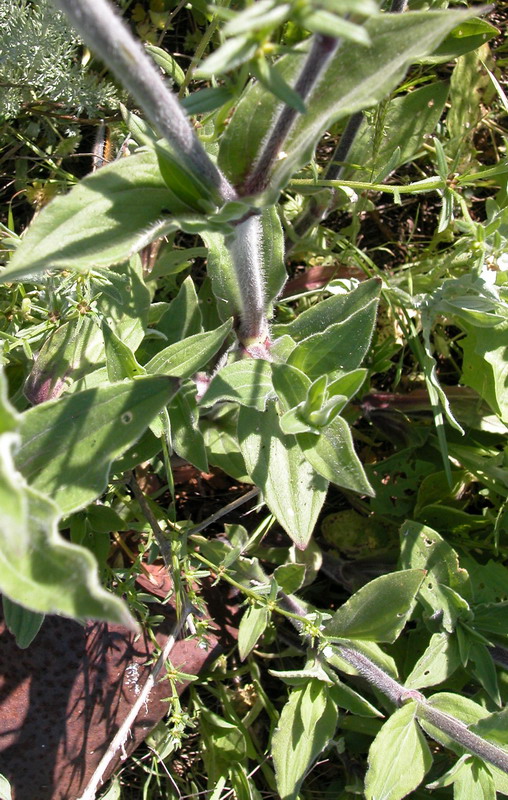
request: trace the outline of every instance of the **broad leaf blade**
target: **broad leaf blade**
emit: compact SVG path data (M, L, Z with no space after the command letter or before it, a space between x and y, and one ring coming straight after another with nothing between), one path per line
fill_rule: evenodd
M254 606L249 606L243 616L240 623L238 634L238 645L240 658L243 662L255 646L260 637L263 633L269 621L270 615L267 606L258 607Z
M310 679L305 685L296 687L291 691L289 699L282 711L277 728L272 736L272 751L276 774L277 790L282 800L295 800L306 773L314 761L334 734L337 718L337 710L329 695L329 689L324 683L316 679Z
M159 411L167 404L177 388L177 382L171 378L159 376L147 376L130 381L105 385L66 396L40 405L24 413L21 420L21 446L16 455L16 465L23 475L36 488L53 498L63 513L68 513L84 506L98 496L105 489L110 464L138 439Z
M400 800L405 797L419 786L432 764L432 757L426 741L415 720L415 702L410 702L395 711L379 732L369 750L369 767L366 777L365 795L368 800Z
M241 450L250 476L254 482L263 492L264 498L269 508L294 542L300 549L304 549L310 537L325 498L328 482L314 471L303 455L294 437L285 435L280 430L279 420L274 404L270 404L265 412L259 412L250 408L242 407L239 414L238 425L238 436Z
M462 13L454 11L425 12L407 12L403 15L391 14L378 15L367 21L366 28L371 40L371 47L364 47L346 41L331 60L311 95L306 101L307 113L299 117L284 143L284 157L276 162L271 174L271 189L265 199L268 204L296 171L310 160L320 136L328 126L342 117L375 104L382 99L398 84L411 63L430 54L456 25L474 15L473 11ZM249 88L238 105L234 115L222 139L219 154L219 164L235 185L242 183L256 159L280 107L279 101L258 83ZM275 67L286 82L293 83L305 58L303 51L301 56L290 54L281 59ZM304 52L309 47L306 43L300 47Z
M233 321L229 319L215 330L197 334L190 336L182 342L177 342L165 348L152 358L145 366L147 372L153 374L164 374L182 378L190 377L205 365L218 351L232 329Z
M346 421L342 418L337 416L321 433L297 433L297 440L306 458L318 473L331 482L343 488L363 494L373 496L374 492L368 480L362 465L354 449L353 441L350 429Z
M84 271L99 267L106 267L126 260L141 247L156 238L157 232L151 238L146 232L155 221L168 216L169 193L159 171L154 152L142 152L106 166L84 179L67 194L56 198L44 209L29 228L8 266L2 274L2 281L20 280L48 269L72 269Z
M245 359L225 366L215 375L201 400L201 406L210 407L219 402L234 402L255 408L261 411L265 409L268 396L273 393L270 364L262 359Z
M324 634L329 637L368 640L391 643L395 641L404 627L413 609L417 593L424 577L424 570L405 570L380 576L364 586L347 600L335 613L324 629Z

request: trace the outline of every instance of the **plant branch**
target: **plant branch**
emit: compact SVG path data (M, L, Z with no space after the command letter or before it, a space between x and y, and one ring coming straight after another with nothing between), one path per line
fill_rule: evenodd
M181 618L176 622L172 632L135 702L124 721L110 743L79 800L95 800L96 794L103 781L104 774L119 751L123 749L130 731L133 726L140 711L145 706L161 672L173 648L192 609L191 605L186 605L183 610Z
M344 173L344 166L355 140L364 118L363 111L358 111L351 115L342 134L329 164L324 174L325 180L339 180ZM314 226L327 218L332 211L337 207L339 196L335 188L329 194L328 199L324 201L314 197L310 199L309 206L294 223L293 228L298 238L302 237ZM390 13L403 13L406 9L408 0L393 0L390 9ZM286 254L294 247L295 242L286 240Z
M136 500L139 504L141 509L153 532L156 541L158 545L166 567L171 575L172 571L172 550L170 541L166 537L159 524L138 484L134 474L132 474L128 484L132 491Z
M240 195L248 195L260 193L267 185L270 170L278 158L284 143L296 119L299 112L288 105L284 105L278 116L255 164L239 190ZM316 84L325 66L340 44L340 40L317 33L313 38L310 50L295 84L294 89L304 101L307 98Z
M390 676L369 658L354 647L354 642L339 643L333 645L336 654L356 670L360 675L381 692L398 708L410 700L416 701L417 706L416 717L433 725L466 750L502 770L508 774L508 753L499 747L489 742L471 731L462 721L435 708L425 696L416 690L408 689ZM302 620L306 615L306 611L294 597L284 595L281 599L282 605L290 609L294 617L293 625L301 634L303 630ZM322 662L326 662L326 658L322 650L317 656Z
M134 39L126 25L106 0L87 0L81 3L74 0L52 0L53 4L64 12L84 40L101 58L144 110L149 120L176 151L178 155L191 171L203 178L216 190L221 202L235 199L236 192L224 176L207 155L177 99L166 85L159 71L139 43Z

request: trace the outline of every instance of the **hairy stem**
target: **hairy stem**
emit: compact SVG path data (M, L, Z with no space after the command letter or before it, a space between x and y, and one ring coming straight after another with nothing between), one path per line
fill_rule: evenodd
M492 764L508 774L508 753L474 733L460 720L437 709L417 690L408 689L390 676L369 658L354 647L354 642L343 643L333 644L336 654L356 670L363 678L380 691L398 708L409 700L414 700L417 704L416 717L428 722L447 735L467 751ZM304 627L301 620L306 616L305 610L294 597L283 595L279 601L285 609L290 609L295 618L293 622L294 627L301 633ZM325 663L325 657L322 652L319 656Z
M53 4L65 14L84 40L101 58L144 110L148 119L177 152L189 169L203 178L214 188L222 202L235 199L236 192L205 152L177 99L165 84L160 72L145 52L140 43L136 41L123 21L115 12L107 0L52 0Z
M268 183L269 172L277 159L285 141L296 119L299 112L288 105L284 105L278 116L257 160L240 190L240 194L245 195L255 194L262 191ZM313 39L311 48L293 89L305 100L316 84L325 66L340 44L338 39L320 34L316 34Z
M359 111L351 115L324 175L325 180L339 180L344 175L344 163L347 159L364 118L363 112ZM298 238L303 237L312 227L326 219L337 206L339 194L337 190L332 190L327 201L311 198L308 207L293 224L293 229ZM402 13L406 9L408 0L393 0L390 9L390 13ZM289 253L296 243L286 238L286 253Z
M236 225L234 232L226 238L226 244L230 252L238 283L241 308L239 310L240 318L237 333L240 343L247 348L253 345L263 345L269 337L269 328L265 311L265 293L263 269L263 249L261 217L257 215L253 215Z

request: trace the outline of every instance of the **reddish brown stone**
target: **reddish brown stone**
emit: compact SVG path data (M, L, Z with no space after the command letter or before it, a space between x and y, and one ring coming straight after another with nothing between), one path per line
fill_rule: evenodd
M20 650L0 618L0 772L10 780L13 788L13 800L76 800L83 791L113 736L130 710L150 670L147 664L154 647L145 635L136 636L120 626L91 622L83 626L68 619L52 616L46 618L39 634L28 649ZM168 682L160 681L153 690L146 707L139 716L125 750L130 753L168 710L164 700L170 693ZM195 675L219 652L217 636L209 637L209 649L201 649L194 640L178 641L170 656L173 666ZM167 610L168 617L158 632L158 643L163 645L175 622ZM111 773L118 764L119 757L107 774Z

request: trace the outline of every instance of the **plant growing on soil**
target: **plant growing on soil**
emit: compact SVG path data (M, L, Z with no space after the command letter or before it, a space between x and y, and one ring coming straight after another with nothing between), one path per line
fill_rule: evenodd
M93 172L41 210L22 237L3 225L8 259L1 275L11 316L3 332L6 379L2 372L0 583L10 627L24 646L30 643L46 613L136 623L120 596L126 587L108 564L104 534L127 529L142 531L151 560L160 554L172 576L176 606L182 607L200 569L220 577L242 592L248 605L239 628L239 656L255 669L251 653L272 630L273 614L294 623L305 665L270 671L292 688L279 715L257 681L260 703L271 719L274 774L265 763L262 779L284 799L296 798L313 761L333 741L341 754L357 736L371 735L364 795L371 800L412 796L430 771L430 788L452 787L456 799L508 793L508 739L495 663L506 659L506 568L474 558L475 531L489 529L490 555L499 551L506 528L507 473L500 447L508 415L505 390L507 321L503 255L506 245L506 164L499 158L482 167L463 127L477 122L464 81L480 94L479 64L491 90L506 105L504 91L489 65L486 41L498 32L472 9L379 10L373 0L256 2L239 12L215 6L197 56L220 29L220 44L194 73L212 84L189 94L190 79L167 52L150 44L151 59L105 0L53 0L145 114L123 108L123 125L129 136L121 157ZM351 502L350 518L336 519L338 543L362 513L371 539L400 528L399 565L360 587L333 612L311 594L304 600L293 595L313 583L319 550L311 538L331 484ZM227 538L211 540L177 518L171 456L175 453L203 473L212 464L243 484L254 484L271 515L250 534L240 525L226 527ZM439 221L423 255L386 275L357 246L360 221L378 191L402 207L403 197L438 197ZM200 708L209 783L252 798L258 791L247 779L247 762L262 756L255 736L229 705L227 721ZM322 263L318 285L280 300L287 278L283 254L319 253L324 261L330 248L363 269L340 279ZM165 479L170 503L147 501L129 475L148 460ZM396 387L409 355L426 393L380 392L375 376L394 371ZM379 427L387 452L368 467L358 458L352 433L372 448L375 436L353 427L361 415ZM457 58L450 83L407 73L412 64L438 64ZM262 539L277 524L293 543L272 559ZM466 387L448 386L440 372L440 345ZM481 222L470 210L471 192L502 187L488 197ZM207 258L207 278L179 280L192 258ZM475 483L489 504L478 514L461 501ZM462 364L456 368L456 347L443 340L444 319L461 338ZM423 733L460 757L454 764L432 754ZM338 792L358 792L353 771L346 760ZM326 224L337 209L352 215L348 227L336 232ZM430 157L431 169L402 172L422 152ZM376 318L380 297L390 333L383 342ZM408 424L408 414L432 413L433 426ZM174 287L169 300L152 300L158 281ZM118 589L113 595L98 580L97 561ZM474 699L459 692L471 680L484 693ZM400 635L411 620L408 651L403 659ZM346 734L335 741L339 708L344 716ZM485 588L499 567L503 590ZM449 95L445 134L435 134ZM179 98L169 89L159 67L180 87ZM445 689L425 698L421 690L443 684ZM448 542L464 530L471 539ZM463 684L446 683L459 673Z

